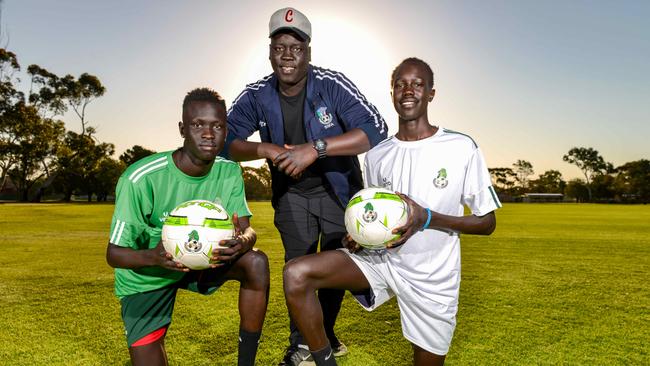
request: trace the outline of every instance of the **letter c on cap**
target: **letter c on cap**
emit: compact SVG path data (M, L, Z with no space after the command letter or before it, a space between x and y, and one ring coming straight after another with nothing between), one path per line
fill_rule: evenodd
M293 18L293 11L292 9L288 9L285 15L285 21L290 22L292 22Z

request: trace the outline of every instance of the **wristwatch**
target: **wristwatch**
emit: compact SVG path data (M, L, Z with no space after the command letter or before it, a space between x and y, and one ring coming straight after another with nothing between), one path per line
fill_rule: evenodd
M318 159L321 159L326 157L326 153L327 143L324 139L318 139L313 141L313 146L316 151L318 155Z

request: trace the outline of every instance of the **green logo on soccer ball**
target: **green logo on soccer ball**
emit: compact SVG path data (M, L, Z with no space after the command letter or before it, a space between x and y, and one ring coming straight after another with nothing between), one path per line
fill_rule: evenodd
M184 246L186 251L189 252L198 252L202 249L202 245L199 240L199 235L197 231L196 230L192 230L188 235L188 239Z
M373 207L372 203L368 202L364 207L364 212L362 216L363 220L367 223L374 222L377 218L377 214Z

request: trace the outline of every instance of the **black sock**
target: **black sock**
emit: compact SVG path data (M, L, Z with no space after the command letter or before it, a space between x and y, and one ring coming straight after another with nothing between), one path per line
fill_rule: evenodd
M261 332L248 332L240 328L239 336L238 355L238 366L254 366L257 351L261 334Z
M320 350L311 352L312 356L314 360L318 366L336 366L337 364L334 357L331 346L328 344L326 347Z

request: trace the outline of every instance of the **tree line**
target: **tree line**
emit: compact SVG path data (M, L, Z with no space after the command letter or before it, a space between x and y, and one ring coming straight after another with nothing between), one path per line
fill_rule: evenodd
M71 75L59 76L38 65L32 64L27 67L24 73L15 53L0 47L0 191L11 183L16 189L15 197L1 197L23 201L40 202L45 195L69 202L74 195L83 195L88 200L106 201L113 194L118 178L129 164L156 152L136 144L114 159L115 144L98 141L95 129L88 118L87 109L89 104L106 93L106 89L97 76L85 73L76 77ZM270 173L267 167L258 168L242 167L248 195L253 199L270 199ZM61 118L70 110L79 123L78 131L67 130Z
M565 181L558 170L549 170L539 174L538 179L529 179L535 173L532 164L525 160L518 160L510 167L489 168L493 183L497 191L505 201L518 201L525 193L559 193L578 202L611 202L646 203L650 202L650 160L645 159L629 162L617 167L605 160L598 151L590 147L573 147L562 157L563 161L578 167L583 175L584 179L578 178Z
M131 147L114 159L115 144L99 141L87 114L88 105L106 93L106 89L97 76L85 73L76 77L71 75L59 76L38 65L29 65L24 76L16 54L0 47L0 191L10 182L16 187L16 197L0 197L35 202L41 201L45 195L64 201L71 201L74 194L84 196L89 200L106 201L113 195L117 180L127 166L155 152L140 145ZM549 170L532 179L534 172L532 164L525 160L518 160L510 167L489 168L495 188L505 200L516 200L526 193L560 193L579 202L607 201L634 202L650 202L650 161L644 159L627 163L615 168L593 148L575 147L562 157L565 162L576 165L583 173L584 178L565 181L558 170ZM257 168L242 166L247 195L250 200L266 200L271 198L271 176L267 164ZM70 110L80 125L77 131L67 130L61 118Z

